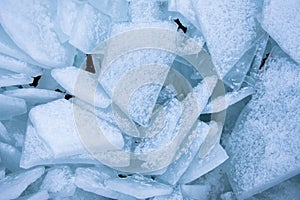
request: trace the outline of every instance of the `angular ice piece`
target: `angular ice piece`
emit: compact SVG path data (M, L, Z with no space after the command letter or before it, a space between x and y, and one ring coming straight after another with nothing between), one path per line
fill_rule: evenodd
M65 44L61 44L55 30L55 25L54 18L56 14L56 1L47 0L43 2L31 0L11 1L5 0L0 2L0 8L1 24L15 43L35 60L40 63L48 67L59 67L68 66L72 64L74 57L75 50L72 46L66 43ZM22 34L19 34L21 30Z
M18 200L48 200L50 197L47 191L43 190L37 192L36 193L24 196L19 197Z
M51 73L52 77L64 88L69 92L79 98L86 102L101 108L105 108L111 104L111 100L105 92L104 90L98 82L96 76L93 74L78 68L72 67L67 67L65 68L52 70Z
M5 170L5 168L1 166L0 169L0 180L4 178L6 173ZM1 164L1 160L0 162Z
M54 90L59 89L64 92L65 90L61 87L60 86L57 82L51 75L51 70L49 69L45 69L43 74L39 80L38 83L37 88L42 89Z
M75 192L76 188L75 183L74 185L75 178L69 166L62 166L60 167L54 167L50 169L49 170L46 175L40 188L49 192L49 193L52 198L73 196Z
M0 52L11 57L19 59L32 64L38 64L34 60L20 49L11 39L4 30L2 26L0 24Z
M25 74L29 76L37 76L42 74L42 69L39 67L14 58L0 53L0 69L3 69L19 73Z
M0 156L1 154L2 165L6 167L8 169L13 172L19 170L20 168L19 166L21 154L20 151L13 146L3 143L0 142Z
M78 2L73 0L58 0L57 3L57 22L60 27L61 31L68 37L70 37L75 21L77 18L78 13L80 10L80 6Z
M87 3L83 5L83 6L78 14L77 18L73 27L69 42L74 46L84 52L88 54L92 52L92 50L96 47L107 38L108 34L110 31L110 25L111 21L108 16L100 12L96 9Z
M26 104L24 100L19 98L11 97L4 95L0 94L0 120L3 120L10 119L14 116L20 115L26 113L27 111L27 109Z
M204 185L181 185L181 190L184 195L190 197L190 198L200 200L205 199L209 199L209 193L211 189L211 188L210 184L206 184Z
M193 4L197 19L206 41L207 46L212 57L212 60L221 78L223 78L251 45L257 37L258 29L258 24L255 19L259 4L249 0L242 1L238 0L225 0L227 1L219 0L191 0Z
M217 98L208 103L204 110L203 109L202 114L213 113L219 112L224 110L226 109L230 106L253 94L255 93L255 89L251 87L245 87L241 89L240 90L226 93L224 96L217 97Z
M44 140L55 156L64 156L73 155L79 153L85 152L85 148L82 144L76 129L76 125L74 119L72 109L72 104L64 99L60 99L49 103L37 106L31 109L29 116L32 123L40 137Z
M288 55L293 59L300 64L300 48L299 37L300 27L299 23L300 19L300 15L299 11L300 3L298 0L289 0L288 2L284 2L279 0L266 0L264 2L263 13L262 26L269 34Z
M105 180L105 185L109 188L116 191L132 196L139 199L144 199L156 196L163 195L167 195L172 193L173 189L169 186L158 182L149 178L144 177L140 175L132 175L134 176L129 176L125 178L117 178Z
M167 200L165 199L172 200L182 200L184 199L182 194L181 191L180 187L176 187L171 194L168 195L156 196L151 200Z
M296 63L277 46L273 49L264 67L264 71L260 75L256 85L257 92L244 109L238 120L230 138L227 149L230 157L228 168L228 176L232 187L238 199L244 199L269 188L299 173L300 171L300 148L299 144L300 138L300 131L299 120L300 112L299 105L300 101L299 82L300 74L299 67L300 65Z
M0 180L0 188L1 194L0 199L3 200L10 199L14 199L20 196L23 191L32 183L44 174L45 168L43 167L39 167L30 170L17 172L16 173L12 173L6 176L5 178Z
M99 162L98 161L93 159L87 152L83 152L79 154L74 154L70 156L56 156L52 153L51 149L49 149L43 140L41 140L35 129L30 125L27 128L26 136L23 149L22 148L22 153L20 162L20 166L23 168L27 169L38 165L61 164L73 163L78 164L99 164Z
M172 185L175 185L183 174L186 171L196 154L199 150L200 146L203 142L207 135L209 131L209 126L202 122L198 122L195 127L190 137L193 141L191 145L188 147L187 151L182 154L180 158L176 160L170 165L168 167L166 172L160 176L157 178ZM193 137L191 136L194 135Z
M124 22L129 20L128 5L128 1L124 0L113 0L115 1L107 0L88 0L89 3L103 13L111 17L112 21L115 22Z
M205 158L201 158L198 156L196 156L189 167L183 175L179 181L179 183L183 184L188 183L196 179L212 170L224 162L228 157L225 151L222 147L222 146L218 144L213 149Z
M0 69L0 87L14 86L17 85L24 85L29 84L33 82L33 78L27 75L23 74L19 74L15 73Z
M9 134L8 133L7 129L6 128L0 120L0 142L9 143L11 142L11 138Z
M89 192L90 192L106 197L116 199L134 199L129 196L112 190L107 187L104 183L105 180L110 178L113 177L117 177L117 175L114 171L110 169L105 167L100 167L102 168L77 168L76 170L76 174L75 183L77 187Z
M21 88L23 89L8 90L2 93L7 96L15 97L23 99L28 103L32 105L47 103L64 97L64 94L62 93L50 90L41 89L33 88Z

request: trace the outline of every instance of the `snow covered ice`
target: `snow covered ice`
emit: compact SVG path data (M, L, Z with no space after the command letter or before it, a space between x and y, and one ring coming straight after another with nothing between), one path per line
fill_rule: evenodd
M299 85L300 71L300 4L298 0L267 0L261 1L247 0L38 0L1 0L0 5L0 200L16 199L21 200L66 199L175 200L202 200L219 199L224 200L299 199L300 171L300 89Z

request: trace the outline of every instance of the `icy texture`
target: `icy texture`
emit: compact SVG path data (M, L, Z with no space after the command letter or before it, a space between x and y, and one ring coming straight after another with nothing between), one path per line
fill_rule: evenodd
M209 199L209 195L210 189L211 189L209 184L205 185L182 185L181 187L182 193L186 195L193 199L197 199L201 200L202 199Z
M265 0L264 3L262 25L263 27L269 34L279 45L285 52L291 56L296 62L300 63L300 45L299 41L300 23L299 25L300 17L300 2L297 0L290 0L285 2L280 0Z
M299 80L300 75L299 66L293 61L276 46L272 52L266 64L265 69L261 75L256 87L259 92L250 101L239 118L231 137L229 150L231 158L228 172L232 186L238 198L244 199L275 185L296 174L299 173L300 168L299 151L300 131L299 120L300 112L299 105L300 101Z
M33 105L38 104L48 103L48 102L59 99L64 97L64 94L59 92L51 91L53 90L48 90L33 88L23 88L21 89L9 90L2 93L7 96L15 97L23 99L27 102Z
M109 188L116 191L129 195L133 196L139 199L143 199L153 197L153 196L166 195L172 193L172 189L170 186L160 183L149 178L144 177L140 175L133 175L135 176L130 176L122 179L118 178L113 179L109 179L105 181L105 185Z
M0 94L0 120L3 120L12 118L14 116L20 115L26 113L27 111L27 109L25 101L22 99L21 99Z
M18 170L20 169L19 164L21 154L18 149L17 149L13 146L3 143L0 142L0 153L1 159L3 163L2 166L3 166L13 172Z
M6 128L0 120L0 141L2 142L9 143L11 140L10 135L9 135L7 130Z
M257 23L255 20L255 15L257 11L257 5L250 0L211 0L207 1L201 0L192 0L197 19L204 36L214 64L221 78L223 78L254 41L257 36Z
M119 193L108 188L104 183L104 181L112 177L116 177L116 174L111 170L105 167L102 167L98 168L77 168L76 170L76 174L75 183L77 187L89 192L92 192L99 195L110 198L119 199L133 199L126 195Z
M58 167L52 168L48 171L46 176L45 177L41 186L41 189L49 192L49 194L52 198L73 196L74 192L75 194L76 187L74 183L75 178L69 166L63 166L62 167Z
M59 67L71 65L74 57L74 48L67 44L61 44L54 29L55 24L54 19L56 12L56 1L47 0L42 2L33 0L24 0L18 1L4 0L0 2L1 24L8 34L17 45L32 57L32 58L40 63L49 67ZM21 30L22 34L19 34Z
M25 62L6 55L0 53L0 69L3 69L19 73L25 74L29 76L37 76L42 74L42 69L34 65L29 64Z
M43 190L40 191L33 194L28 195L20 197L20 198L17 199L20 200L48 200L50 197L47 191Z
M73 27L69 42L74 46L84 52L89 53L102 42L106 39L110 30L110 24L111 22L108 16L103 14L90 5L85 3L78 14L77 18Z
M152 199L153 200L167 200L165 199L172 200L182 200L184 199L180 189L180 187L176 187L178 188L175 188L171 194L167 195L157 196Z
M0 69L0 87L14 86L17 85L24 85L32 83L33 79L33 78L24 74L18 74L4 70Z
M190 139L194 141L192 143L188 148L188 150L183 153L179 159L175 160L172 164L168 166L167 171L162 175L158 177L160 179L165 182L167 182L172 185L175 185L183 174L187 169L188 168L199 149L201 144L202 144L207 135L209 130L209 126L202 122L198 122L193 132L195 132L191 134ZM193 137L191 136L196 135Z
M226 109L230 106L240 101L248 96L253 94L255 92L254 89L254 88L249 87L245 87L237 91L229 92L224 95L225 96L218 97L207 104L206 108L203 110L202 114L213 113L222 111Z
M105 108L110 105L111 101L100 84L98 83L95 75L81 69L73 67L68 67L61 69L55 69L51 71L52 77L64 88L69 92L79 98L91 104L101 108Z
M189 167L183 175L179 181L179 183L185 184L190 182L196 179L210 171L218 166L228 159L228 157L225 151L222 147L222 146L218 144L213 149L210 153L210 154L203 158L201 158L198 156L195 157Z
M1 193L0 198L1 200L10 199L14 199L20 196L21 194L27 187L29 185L39 178L44 172L44 167L41 167L33 169L26 171L22 171L14 173L13 173L0 180L0 189Z

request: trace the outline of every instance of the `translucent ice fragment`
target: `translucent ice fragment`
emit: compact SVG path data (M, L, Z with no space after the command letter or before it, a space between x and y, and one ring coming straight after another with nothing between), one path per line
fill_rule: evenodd
M40 177L42 176L45 170L44 167L40 167L29 170L17 172L9 174L4 178L0 180L0 188L1 194L0 198L1 200L10 199L14 199L20 196L23 191L32 183Z
M222 147L222 146L218 144L213 149L205 158L201 158L197 156L194 159L189 167L183 175L179 181L179 183L185 184L190 182L196 179L212 170L224 162L228 157L225 151Z
M191 133L190 139L194 140L193 141L192 144L188 147L187 151L184 152L179 159L175 160L172 164L168 166L167 171L162 175L157 178L160 179L172 185L175 185L180 178L187 169L198 151L199 151L200 146L206 137L209 131L209 126L202 122L198 122L195 127L192 131L195 133Z
M27 109L26 104L24 100L19 98L11 97L4 95L0 94L0 120L4 120L12 118L14 116L20 115L26 113L27 111Z
M129 21L128 5L128 1L124 0L117 0L113 1L107 0L88 0L90 4L106 15L110 16L113 22L122 22Z
M0 122L0 141L6 143L10 143L11 139L10 135L9 135L7 130L5 126L4 126L2 122Z
M105 92L101 85L98 82L95 74L90 73L81 69L73 67L66 67L68 68L56 69L52 70L51 73L52 77L64 88L69 92L80 99L84 100L86 102L101 108L105 108L111 104L111 100Z
M220 0L208 0L210 1L202 0L192 0L196 17L205 38L207 46L212 57L212 60L221 78L223 78L226 74L240 58L244 53L252 44L257 37L258 29L258 24L255 19L258 7L259 6L252 1L248 0L241 1L237 0L228 0L224 1Z
M25 75L32 76L37 76L42 74L42 70L40 67L24 62L26 61L19 60L14 58L0 53L0 68L18 73L27 74Z
M19 197L18 200L48 200L50 197L47 191L43 190L41 190L37 192L36 193L24 196Z
M47 0L42 2L33 0L11 1L1 1L0 8L1 24L15 43L35 60L40 63L49 67L57 67L68 66L72 64L74 56L74 48L68 44L61 44L55 30L54 16L56 15L56 1ZM21 30L22 34L19 34Z
M209 199L209 193L211 189L211 188L210 184L206 184L202 185L181 185L181 189L183 194L193 199Z
M180 187L176 187L171 194L168 195L156 196L152 199L155 200L167 200L165 199L172 200L182 200L184 199L181 191Z
M299 157L300 151L299 147L300 135L299 117L300 113L299 104L300 103L299 80L300 76L299 65L295 62L276 45L273 49L264 67L264 71L259 76L256 86L257 91L242 112L230 137L227 150L228 150L230 158L228 165L228 176L232 187L238 199L244 199L261 192L299 173L300 169L300 162Z
M110 30L110 25L111 21L108 16L100 12L89 4L84 4L79 13L73 27L69 42L74 46L84 52L89 53L102 42L106 39Z
M75 179L75 178L69 166L62 166L60 167L54 167L49 170L46 175L40 188L49 192L49 193L52 198L63 197L73 196L75 192L76 187L74 183Z
M0 180L4 178L6 174L5 169L4 167L0 167ZM0 162L1 164L1 160Z
M213 113L222 111L226 109L230 106L255 93L255 89L251 87L245 87L241 89L240 90L226 93L224 96L218 97L210 102L209 102L205 108L202 112L202 114Z
M297 62L300 63L300 50L299 37L300 27L299 23L300 19L300 15L299 11L300 3L298 0L292 0L285 2L278 0L268 0L264 1L262 25L263 27L269 34L279 45L279 46Z
M8 169L13 172L19 170L20 168L19 166L21 153L20 152L20 151L13 146L4 143L0 143L0 153L2 161L2 165L6 167Z
M19 74L0 69L0 87L5 87L19 85L24 85L29 84L33 82L33 78L27 75L23 74Z
M8 90L4 92L3 93L3 94L8 96L15 97L23 99L28 103L32 105L47 103L51 101L59 99L64 97L64 94L62 93L50 90L41 89L33 88L21 88L23 89Z
M125 178L119 178L109 179L105 181L105 185L109 188L116 191L132 196L139 199L144 199L156 196L162 195L166 195L172 193L173 189L169 186L158 182L149 178L144 177L140 175L132 175L134 176L129 176Z
M106 197L116 199L134 199L129 196L112 190L107 187L104 183L105 180L110 178L113 177L117 177L117 174L112 170L105 167L100 167L102 168L77 168L76 170L76 174L75 183L77 187L89 192L90 192Z

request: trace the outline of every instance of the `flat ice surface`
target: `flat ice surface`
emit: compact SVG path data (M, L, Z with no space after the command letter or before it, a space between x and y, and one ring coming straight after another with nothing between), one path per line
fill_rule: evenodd
M99 84L95 75L84 70L74 67L67 67L65 68L57 69L53 69L51 72L52 77L65 89L72 94L81 99L91 104L101 108L105 108L111 104L111 100L105 92L100 83Z
M221 78L223 78L244 53L252 44L257 36L258 23L255 20L258 5L256 5L252 0L224 0L191 0L196 14L196 17L200 26L210 53L212 57L212 60Z
M89 4L85 3L78 14L73 27L69 42L74 46L80 50L86 53L91 53L93 49L106 39L110 30L110 26L111 22L110 18L106 15L100 12Z
M133 176L129 176L125 178L119 178L109 179L105 181L105 185L109 188L116 191L132 196L139 199L143 199L161 195L166 195L172 193L173 189L169 186L158 182L149 178L144 177L140 175L135 175Z
M202 185L181 185L181 189L183 194L193 199L198 199L200 200L205 199L209 199L209 193L211 189L211 188L210 184L204 184Z
M0 69L0 87L4 87L20 85L24 85L29 84L33 82L33 78L25 74L20 74L12 72L5 70Z
M180 187L176 187L171 194L167 195L156 196L151 200L167 200L165 199L172 200L182 200L184 199L182 194L181 191Z
M43 190L41 190L37 192L36 193L24 196L18 198L18 200L48 200L50 197L47 191Z
M42 74L42 70L40 67L24 62L26 61L19 60L14 58L0 53L0 69L3 69L19 73L25 74L29 76L37 76Z
M18 170L20 169L19 165L20 159L21 154L19 150L13 146L12 146L8 144L2 143L0 141L0 154L2 162L1 160L1 166L3 166L13 172Z
M290 0L285 2L280 0L265 0L264 4L262 16L262 26L284 51L291 56L294 60L300 64L300 45L299 41L300 23L299 25L300 17L300 0Z
M54 16L56 15L56 1L47 0L45 1L23 0L19 1L13 0L3 0L0 4L1 25L15 43L36 61L42 64L42 67L46 66L51 67L57 67L68 66L72 64L75 52L73 47L68 44L61 44L55 30ZM22 34L19 34L21 30Z
M34 88L23 88L21 89L17 89L4 91L3 93L4 95L18 98L23 99L28 103L32 105L39 104L47 103L54 100L60 99L64 97L64 94L62 93L51 90L40 89Z
M4 95L0 94L0 120L3 120L10 119L15 116L23 114L27 112L27 108L26 104L24 100L19 98L11 97Z
M41 190L45 190L48 191L51 198L59 198L73 196L75 192L76 188L75 183L74 185L75 178L72 171L70 167L66 166L60 166L58 167L54 167L48 170L48 171L45 177L41 186L40 187Z
M243 199L251 196L275 185L300 172L300 162L299 158L300 148L299 144L300 138L299 132L300 132L299 120L300 112L299 106L300 102L299 78L300 76L299 65L292 60L281 50L277 47L274 47L262 72L256 85L257 92L252 98L243 111L239 118L229 141L229 145L230 164L228 169L228 173L232 187L238 198Z
M0 198L2 200L10 199L14 199L20 196L23 191L32 183L40 177L42 176L45 170L44 167L39 167L29 170L12 173L4 178L0 180L0 189L1 193Z

